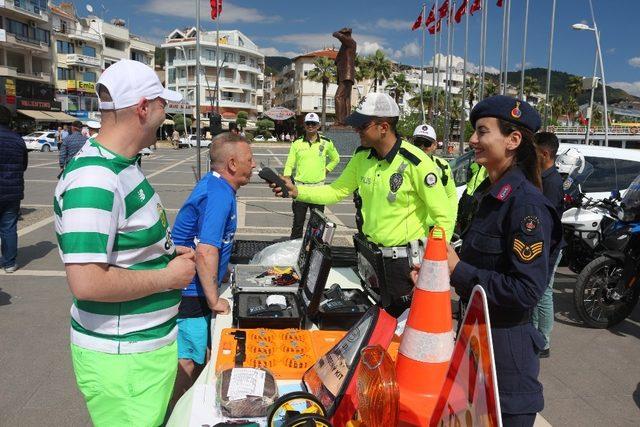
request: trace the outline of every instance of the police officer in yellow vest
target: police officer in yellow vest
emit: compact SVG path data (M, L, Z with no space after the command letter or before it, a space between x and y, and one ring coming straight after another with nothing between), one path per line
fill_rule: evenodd
M327 174L333 170L339 162L339 154L331 140L319 134L320 119L316 113L309 113L304 117L305 132L303 136L293 141L285 164L283 175L290 178L294 169L293 179L296 184L313 186L323 185ZM291 234L291 239L301 238L307 209L318 209L324 212L324 205L294 200L292 206L294 216Z
M437 145L437 136L434 128L427 124L421 124L416 127L413 134L413 143L424 151L434 162L441 172L440 177L442 183L445 188L451 209L450 214L452 218L456 217L458 206L458 200L455 183L449 163L445 160L439 157L434 155Z
M331 185L317 186L298 186L287 184L290 195L298 201L327 205L336 203L358 190L362 200L361 210L363 221L362 232L369 241L379 247L383 253L388 290L393 303L386 310L394 316L400 315L410 304L413 286L409 274L414 263L420 261L420 240L428 235L431 219L434 224L444 227L449 239L456 218L450 214L449 204L445 189L441 182L441 171L427 155L411 143L401 140L396 131L399 114L398 106L391 96L383 93L370 93L363 98L354 112L346 118L346 123L354 128L359 133L361 144L339 177ZM279 188L274 188L276 195L283 196Z

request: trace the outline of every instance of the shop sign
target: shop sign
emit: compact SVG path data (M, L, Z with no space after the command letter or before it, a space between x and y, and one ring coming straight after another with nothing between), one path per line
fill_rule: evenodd
M85 93L95 93L95 83L91 82L72 80L67 80L67 91L75 91Z
M42 100L28 99L20 98L17 102L17 109L32 110L57 111L61 111L61 103L57 101Z

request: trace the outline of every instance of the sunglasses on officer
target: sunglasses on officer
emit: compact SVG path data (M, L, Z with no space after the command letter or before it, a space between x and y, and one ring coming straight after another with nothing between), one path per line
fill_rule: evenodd
M415 146L419 147L423 147L427 148L432 146L435 142L435 141L429 138L421 137L414 137L413 142Z
M311 121L307 121L303 123L306 125L304 126L317 126L320 124L317 122Z

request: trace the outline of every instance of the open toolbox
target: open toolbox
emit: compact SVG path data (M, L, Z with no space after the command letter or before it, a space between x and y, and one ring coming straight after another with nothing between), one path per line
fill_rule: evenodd
M265 327L278 328L305 327L306 320L316 323L319 329L334 329L347 330L353 326L372 305L365 293L359 289L341 289L339 285L333 284L329 289L325 289L332 261L331 248L316 237L312 237L309 253L297 293L284 292L280 289L275 292L236 291L234 295L234 326L241 328ZM300 313L299 319L294 313Z
M332 348L344 337L346 331L331 331L291 329L278 330L261 328L255 329L233 329L229 328L222 331L216 362L216 373L235 367L267 368L277 379L301 379L305 371L311 367L318 359Z

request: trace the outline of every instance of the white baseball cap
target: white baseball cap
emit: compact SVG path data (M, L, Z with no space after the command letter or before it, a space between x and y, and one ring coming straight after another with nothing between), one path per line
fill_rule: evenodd
M304 121L305 123L307 122L311 122L320 123L320 121L319 116L315 113L311 112L311 113L306 114Z
M86 122L86 126L89 128L94 129L100 129L101 127L101 123L97 121L91 120L90 120Z
M102 110L115 110L129 107L138 103L141 98L151 100L159 97L172 102L177 102L182 99L182 95L177 92L164 88L155 72L148 66L138 61L127 59L123 59L110 66L103 72L96 85L96 92L99 92L99 86L102 85L108 90L113 101L109 102L99 101L99 108Z
M413 137L420 137L429 139L433 141L437 140L435 129L431 126L427 124L421 124L416 127L413 134Z
M369 93L362 98L356 108L356 110L345 119L345 124L358 128L366 124L374 117L399 117L399 107L392 97L385 93Z

